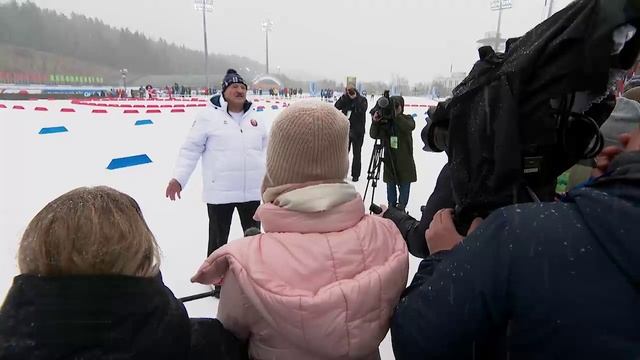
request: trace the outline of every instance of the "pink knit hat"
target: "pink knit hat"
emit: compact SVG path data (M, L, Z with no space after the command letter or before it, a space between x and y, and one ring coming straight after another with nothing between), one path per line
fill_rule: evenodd
M336 181L342 181L347 175L349 162L348 157L348 144L349 122L345 116L333 106L319 101L305 100L294 103L276 117L272 126L267 151L266 172L262 187L262 193L268 188L277 187L288 184L299 184L311 182Z

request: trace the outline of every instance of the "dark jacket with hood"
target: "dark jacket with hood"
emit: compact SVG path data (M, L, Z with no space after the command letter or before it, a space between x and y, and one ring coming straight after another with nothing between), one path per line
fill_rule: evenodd
M640 152L628 152L617 157L613 164L613 173L595 180L589 187L573 190L563 202L515 205L495 210L479 228L451 251L438 253L424 260L397 308L392 321L392 341L396 359L460 359L503 358L518 359L640 359L640 176Z
M149 278L122 276L75 276L43 277L22 274L16 277L0 311L0 360L25 359L124 359L182 360L187 359L237 359L246 358L246 348L214 319L189 319L185 307L162 282L161 277Z
M368 107L367 99L359 94L356 89L356 99L351 99L346 92L335 102L335 107L349 117L350 125L350 132L349 134L350 138L356 138L363 139L365 134L366 120L366 115Z
M385 123L377 122L372 122L370 130L370 136L375 139L383 139L386 143L385 148L383 182L388 183L392 182L399 184L417 182L416 168L413 153L413 140L412 133L415 128L415 121L412 116L404 114L398 114L393 121ZM397 148L394 150L389 142L392 136L397 138ZM394 96L392 99L401 103L404 109L404 99L400 96ZM392 170L395 169L395 176Z

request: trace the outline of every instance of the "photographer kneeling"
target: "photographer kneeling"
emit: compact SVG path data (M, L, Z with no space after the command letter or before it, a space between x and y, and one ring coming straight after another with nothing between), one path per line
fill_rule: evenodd
M381 139L385 151L383 180L387 185L387 196L389 207L394 207L404 212L408 203L411 183L417 181L416 168L413 155L413 143L412 132L415 128L415 121L412 116L404 114L404 99L400 96L392 96L390 101L394 108L394 119L385 119L377 105L372 110L372 124L370 130L370 136L375 139Z

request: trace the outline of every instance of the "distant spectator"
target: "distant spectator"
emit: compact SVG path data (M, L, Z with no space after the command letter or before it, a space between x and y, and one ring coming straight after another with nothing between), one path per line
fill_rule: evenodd
M360 95L353 85L349 85L345 90L345 92L335 104L335 107L343 113L348 118L350 123L349 144L349 149L353 149L353 157L351 171L351 177L353 182L358 182L361 174L361 150L364 141L366 122L366 117L368 106L367 99Z

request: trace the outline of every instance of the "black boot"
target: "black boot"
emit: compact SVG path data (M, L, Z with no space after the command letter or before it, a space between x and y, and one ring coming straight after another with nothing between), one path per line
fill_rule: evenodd
M404 213L408 214L408 212L405 207L405 206L401 204L398 204L394 207L397 209L404 212Z

